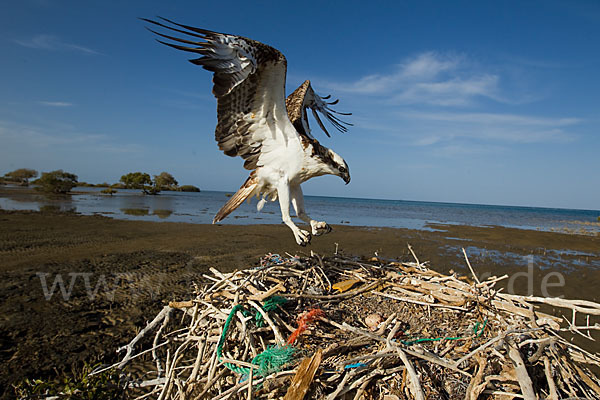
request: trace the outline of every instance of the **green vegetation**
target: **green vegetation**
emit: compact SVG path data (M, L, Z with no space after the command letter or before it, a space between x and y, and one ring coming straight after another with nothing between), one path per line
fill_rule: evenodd
M4 181L19 184L23 186L29 186L29 179L34 178L39 174L35 169L21 168L10 172L4 175Z
M40 399L55 396L62 399L70 398L75 399L104 399L108 400L117 399L126 399L126 394L125 389L126 383L117 370L113 369L106 371L96 375L88 375L95 369L100 368L100 364L93 366L86 363L80 371L73 370L71 376L66 376L58 377L52 380L32 379L34 380L26 379L14 387L16 398L25 399Z
M166 172L162 172L158 175L154 175L154 186L160 190L178 190L178 182L170 173Z
M35 181L38 190L49 193L62 194L68 193L71 189L77 185L77 176L71 173L65 172L62 169L49 172L44 172L40 178Z
M85 187L100 188L104 188L112 186L106 182L98 184L83 182L78 182L77 185L79 187Z
M179 187L178 190L182 192L200 192L200 189L197 187L193 185L183 185Z
M24 186L31 184L37 185L36 189L46 192L53 193L67 193L75 186L82 187L107 188L100 193L112 195L116 193L116 189L139 189L145 194L155 195L163 191L201 192L199 188L193 185L185 185L179 186L179 184L172 174L164 171L157 175L150 176L150 174L141 172L133 172L122 175L119 182L111 184L106 182L98 184L83 182L79 182L77 176L73 174L59 170L43 173L41 177L32 181L29 180L38 176L38 171L26 168L21 168L0 176L0 185L4 185L8 183L18 184Z
M160 192L160 188L158 188L152 180L149 174L140 172L133 172L122 176L120 180L124 185L128 189L141 189L144 194L148 194L155 195Z
M133 189L141 189L144 194L156 195L162 191L178 191L199 192L200 189L192 185L186 185L179 187L176 179L169 172L162 172L158 175L154 175L152 180L149 174L140 172L134 172L121 176L120 181L122 188ZM115 185L111 185L112 188L119 188Z
M149 174L140 172L132 172L134 173L129 173L125 175L121 176L120 181L124 184L126 188L131 189L144 189L153 183Z
M84 182L78 182L77 185L78 187L82 187L101 188L107 188L111 186L110 184L106 182L97 184Z

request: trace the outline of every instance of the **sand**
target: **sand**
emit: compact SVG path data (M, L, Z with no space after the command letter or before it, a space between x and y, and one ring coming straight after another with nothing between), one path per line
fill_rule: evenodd
M106 217L53 213L0 211L0 296L1 300L0 385L4 391L3 397L10 398L10 384L27 377L47 377L85 362L112 362L116 360L115 349L129 341L136 331L169 300L187 300L193 282L202 279L202 273L211 266L226 271L253 265L266 253L308 254L311 250L323 254L333 254L337 243L340 251L350 255L363 256L377 253L380 257L404 260L412 259L406 245L410 242L420 260L430 260L432 268L444 273L453 270L463 274L467 272L460 250L463 245L473 250L470 259L478 274L502 274L529 273L524 256L534 254L534 261L530 279L524 274L514 281L513 292L542 294L541 281L552 272L561 272L565 285L546 288L549 295L600 301L597 288L600 282L600 238L594 237L496 227L475 227L451 225L434 225L435 231L338 226L328 235L315 238L309 247L303 248L296 245L288 228L282 225L212 225L114 220ZM65 300L58 289L48 301L44 295L43 280L49 291L59 273L67 287L74 277L72 293ZM554 277L547 282L556 283L558 278ZM106 284L96 287L103 278Z

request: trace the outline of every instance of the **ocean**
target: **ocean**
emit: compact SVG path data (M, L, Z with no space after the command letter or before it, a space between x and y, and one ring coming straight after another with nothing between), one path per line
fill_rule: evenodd
M344 224L357 226L387 227L432 230L431 224L437 223L482 226L500 226L549 231L558 230L571 230L592 234L600 232L599 211L550 208L409 201L311 196L305 196L306 210L313 219L326 221L331 224ZM23 196L20 188L16 187L0 198L0 208L8 210L39 210L50 209L76 212L86 215L96 214L121 219L180 222L208 224L220 208L228 199L230 193L211 191L196 193L174 192L163 192L155 196L143 195L137 190L120 190L113 196L100 194L100 188L75 188L73 195L65 197L49 197L39 194ZM278 202L268 202L260 213L256 211L257 200L253 199L251 204L245 203L220 223L227 224L277 224L281 222Z

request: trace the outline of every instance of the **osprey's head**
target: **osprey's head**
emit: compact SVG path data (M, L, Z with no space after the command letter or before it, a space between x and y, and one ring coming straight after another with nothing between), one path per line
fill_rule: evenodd
M329 149L330 161L329 165L332 170L330 174L336 175L342 178L347 185L350 181L350 177L349 168L347 164L343 158L333 151Z

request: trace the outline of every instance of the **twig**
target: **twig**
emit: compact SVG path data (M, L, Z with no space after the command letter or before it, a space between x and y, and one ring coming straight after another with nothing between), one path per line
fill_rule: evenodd
M554 380L552 376L550 364L548 357L544 357L543 360L544 366L544 370L549 389L549 394L548 399L551 400L558 400L559 398Z
M512 339L508 337L507 341L508 351L508 356L512 361L514 365L516 376L523 395L526 400L536 400L535 392L533 388L533 384L529 375L517 347Z
M417 400L425 400L425 398L419 379L413 366L406 354L403 350L398 347L394 348L398 354L403 362L405 366L411 380L411 387L413 394Z
M168 306L164 306L161 311L146 327L142 329L130 343L125 346L118 349L118 352L126 348L126 353L120 363L115 366L120 369L131 359L135 344L148 332L153 329L156 325L168 316L172 309Z
M273 330L276 340L280 346L284 346L285 344L285 340L272 320L264 310L257 303L253 301L249 301L248 303L254 307L262 316L263 318L271 328Z
M467 255L467 254L464 248L462 248L462 251L464 255L466 262L471 273L477 283L478 284L480 285L481 283L479 279L476 275L473 268L472 267Z

